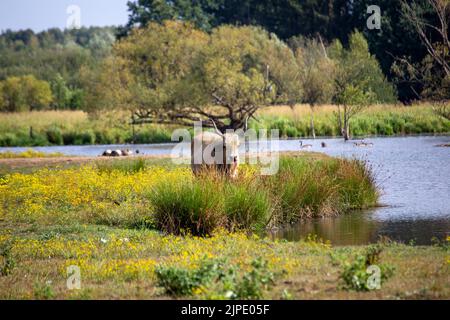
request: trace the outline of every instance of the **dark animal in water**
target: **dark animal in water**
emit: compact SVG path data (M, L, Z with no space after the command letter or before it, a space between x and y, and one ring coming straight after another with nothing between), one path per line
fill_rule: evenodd
M326 148L327 146L328 145L324 142L322 142L321 145L322 148Z

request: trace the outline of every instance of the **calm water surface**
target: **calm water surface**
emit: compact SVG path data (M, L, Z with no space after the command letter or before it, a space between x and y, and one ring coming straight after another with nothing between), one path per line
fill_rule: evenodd
M304 140L304 143L313 144L312 151L324 152L329 155L349 158L354 157L367 160L373 168L382 194L380 201L383 207L332 218L313 219L283 228L271 234L272 237L290 240L297 240L312 232L336 245L363 244L377 241L380 236L387 236L392 239L405 242L413 241L417 244L429 244L432 237L443 238L450 234L450 148L435 147L439 144L450 143L450 137L443 136L435 137L426 136L424 137L407 137L373 138L366 140L373 143L373 147L355 147L351 141L346 143L340 139L328 139ZM173 144L113 146L81 146L37 147L33 149L45 152L60 152L68 155L87 156L97 156L107 149L139 149L142 154L162 155L170 153ZM299 140L281 140L278 147L280 151L299 151ZM19 152L27 148L0 148L0 152L6 149ZM321 141L326 142L327 148L321 148Z

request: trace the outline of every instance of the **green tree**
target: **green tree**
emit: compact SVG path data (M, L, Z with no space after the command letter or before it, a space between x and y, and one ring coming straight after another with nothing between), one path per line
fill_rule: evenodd
M271 61L284 61L286 71L289 66L296 69L296 63L293 55L289 48L274 36L259 28L223 26L213 30L210 35L194 28L189 24L172 21L167 21L162 24L150 23L147 28L136 30L128 37L119 42L114 48L112 58L105 63L104 85L108 104L118 107L130 109L137 118L164 123L191 125L191 121L213 119L221 130L242 128L249 117L253 116L259 106L289 98L289 94L276 87L275 83L287 83L286 79L278 76L282 74L277 69L267 72Z
M68 106L70 98L71 93L69 89L66 84L65 80L63 78L60 74L57 74L55 78L51 83L51 87L54 99L53 107L56 109L66 109Z
M137 1L128 1L128 9L130 13L128 24L118 33L123 36L130 33L133 28L137 26L141 27L145 27L151 22L162 23L167 20L173 20L188 21L192 23L198 28L206 31L211 29L214 18L213 13L208 13L208 11L214 10L214 12L219 9L219 7L222 1L212 0L202 0L198 1L184 0L175 0L171 1L159 0L137 0Z
M24 97L24 102L26 106L28 106L30 111L43 109L49 106L52 101L52 95L50 86L48 82L36 79L34 76L29 75L21 78L21 87L22 93Z
M3 104L2 111L15 112L29 110L29 111L42 109L49 106L52 101L52 95L50 85L45 81L39 80L29 74L28 76L18 77L11 77L3 81L1 85L2 89L2 96Z
M19 111L22 107L24 103L22 94L21 89L21 79L18 77L11 77L3 81L2 81L0 85L2 89L1 94L2 92L2 111L11 112Z
M337 40L333 43L330 49L330 56L335 62L336 67L335 78L335 88L334 101L338 104L339 108L338 116L340 129L345 140L350 139L350 119L371 103L387 103L396 101L396 96L394 88L387 80L383 74L375 57L370 54L367 42L362 33L355 31L350 37L348 50L344 48L341 43ZM340 106L343 106L343 120L341 116Z

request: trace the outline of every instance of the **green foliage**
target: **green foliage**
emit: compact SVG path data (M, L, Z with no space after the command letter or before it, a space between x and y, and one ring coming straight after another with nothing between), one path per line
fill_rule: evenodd
M190 25L182 22L166 21L161 24L149 23L147 27L133 31L129 36L118 43L114 48L112 57L106 61L103 68L102 85L104 105L130 110L139 118L145 118L162 123L189 125L196 119L214 118L220 129L230 128L234 129L243 128L246 117L254 114L259 106L274 102L295 102L300 91L296 89L297 70L294 55L285 43L260 28L250 27L220 26L208 34L194 28ZM211 104L217 107L211 109Z
M51 285L51 282L41 283L36 282L34 285L34 289L33 291L35 299L42 300L50 300L54 298L55 297L55 293Z
M117 170L123 172L130 174L134 174L146 169L148 167L144 158L139 158L138 159L126 160L117 161L113 162L100 162L96 164L99 171L102 172L110 173Z
M394 88L386 79L381 70L378 62L374 56L370 54L367 41L362 33L356 31L350 35L348 50L344 48L337 39L329 49L331 58L336 61L337 66L336 73L336 85L335 100L338 104L359 105L364 104L368 105L370 102L387 103L393 103L397 100ZM350 98L357 92L357 97L353 99Z
M384 264L380 263L380 255L384 248L378 244L369 246L364 254L360 254L355 257L351 263L347 262L343 265L343 270L340 276L345 283L344 288L346 289L360 291L367 291L375 289L375 288L371 283L373 277L377 275L368 271L370 266L374 266L378 267L380 271L379 277L379 284L380 286L388 280L394 274L394 267L388 264Z
M16 264L16 262L13 256L12 252L13 242L11 241L7 241L0 243L0 276L5 276L10 275Z
M58 145L62 145L64 142L63 137L61 132L58 127L54 127L52 128L51 128L46 131L47 141L52 144Z
M221 274L222 262L218 260L206 259L204 258L201 262L199 268L191 270L183 268L161 265L156 268L155 273L157 277L157 284L165 289L166 293L171 295L180 296L192 295L194 290L207 285L215 278L220 278Z
M268 262L260 257L251 262L252 269L251 271L243 275L242 279L237 283L236 288L236 299L263 299L265 290L269 289L274 284L275 276L268 268Z
M42 109L48 107L52 100L52 96L49 84L45 81L38 80L38 79L31 75L20 77L12 77L0 82L0 92L2 105L0 105L0 111L17 112L19 111L36 110Z
M157 284L165 289L166 294L177 296L190 296L194 294L203 294L205 298L238 299L263 299L266 293L275 283L276 276L268 267L268 262L262 258L259 257L250 262L250 271L241 271L238 267L231 265L228 261L219 259L208 259L204 258L200 263L199 267L195 269L189 269L177 267L161 265L156 268Z

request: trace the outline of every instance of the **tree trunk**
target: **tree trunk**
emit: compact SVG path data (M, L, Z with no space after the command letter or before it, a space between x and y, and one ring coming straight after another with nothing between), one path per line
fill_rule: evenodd
M310 122L311 134L314 140L316 137L314 123L314 106L311 105L310 108L311 106L311 115Z
M350 127L349 121L349 117L347 112L347 108L348 107L344 106L344 119L343 136L345 141L348 141L350 138L350 130L349 125Z
M338 127L340 134L343 136L344 135L343 132L342 120L341 113L340 105L338 105L338 123L339 129Z

